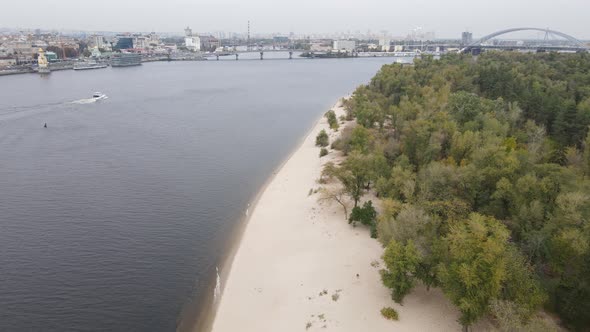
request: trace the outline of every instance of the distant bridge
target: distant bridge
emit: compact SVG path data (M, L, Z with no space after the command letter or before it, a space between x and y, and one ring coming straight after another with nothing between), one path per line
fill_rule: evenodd
M298 52L306 52L306 50L300 49L262 49L250 48L252 49L236 51L238 50L231 50L226 52L222 52L213 54L218 61L221 56L235 56L235 59L238 60L240 54L253 53L260 53L260 60L264 60L264 53L289 53L289 59L293 59L293 53Z
M547 29L524 27L526 28L513 28L499 31L488 35L468 45L459 51L461 53L468 53L475 49L483 49L487 48L496 49L526 49L549 50L580 51L588 51L588 47L581 41L567 34L558 31ZM570 45L565 46L545 45L485 45L484 43L498 36L519 31L536 31L545 32L545 40L548 40L549 35L553 35L561 37L568 41Z

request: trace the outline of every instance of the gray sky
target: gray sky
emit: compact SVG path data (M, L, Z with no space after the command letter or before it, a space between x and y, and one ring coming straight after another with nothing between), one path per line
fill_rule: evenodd
M414 28L421 27L426 31L435 31L437 37L459 37L461 32L468 28L477 37L505 28L524 26L555 29L582 39L590 39L590 0L394 0L162 0L39 0L17 1L4 0L0 12L0 25L4 27L63 29L97 31L148 31L181 32L187 24L197 32L227 31L246 32L247 20L252 20L252 32L281 32L310 33L315 32L368 31L376 32L386 30L396 35L405 35Z

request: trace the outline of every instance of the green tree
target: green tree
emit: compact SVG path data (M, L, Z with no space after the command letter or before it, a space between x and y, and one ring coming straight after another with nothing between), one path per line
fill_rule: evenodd
M370 150L370 146L372 141L371 135L369 130L363 126L356 126L352 131L350 141L351 150L359 152L363 154L367 154Z
M357 207L359 206L353 208L348 222L353 224L356 222L360 222L361 224L370 227L371 237L377 238L377 232L376 223L377 213L372 204L372 201L368 201L363 204L363 207Z
M449 234L444 238L444 245L447 252L444 263L439 266L438 274L443 290L459 309L461 313L460 322L466 328L474 323L484 315L488 309L490 301L499 297L501 293L503 282L507 277L506 264L506 246L509 235L508 230L499 222L493 218L476 214L472 214L469 219L451 226Z
M583 153L583 168L586 175L586 176L590 176L590 129L584 141L583 148L584 148Z
M393 198L401 201L408 202L413 198L416 188L416 176L411 169L404 168L400 166L395 166L391 171L391 175L388 177L380 177L375 185L378 193L383 196Z
M336 167L332 164L325 167L323 173L326 177L335 177L341 182L347 195L354 201L354 207L357 207L361 198L367 189L367 185L371 180L371 176L373 174L373 162L371 156L364 155L358 152L352 152L343 163L341 167Z
M419 255L412 241L410 240L405 246L393 239L387 247L383 256L383 259L385 263L386 269L381 270L381 277L385 286L391 289L392 293L392 299L398 303L402 303L403 299L414 287L414 274L420 259Z
M453 158L457 163L461 163L465 160L469 160L473 152L479 147L481 139L479 132L466 131L462 133L460 132L455 132L452 137L452 140L450 153Z
M373 187L378 197L384 198L377 225L379 239L386 246L392 238L405 246L411 239L421 258L412 276L428 285L440 284L461 309L463 321L469 323L489 309L488 303L493 300L514 304L523 312L517 315L524 330L529 329L541 302L548 298L546 307L556 312L567 326L580 329L590 325L590 242L590 134L590 56L586 54L521 54L506 52L487 52L474 61L471 56L447 55L438 60L427 58L417 60L413 66L385 65L369 84L358 88L346 104L348 115L356 117L358 128L350 129L334 144L346 154L353 150L368 158L362 194ZM473 226L472 218L483 218L483 225ZM455 252L448 248L471 242ZM503 233L510 241L498 241ZM465 252L466 257L457 256L459 251ZM528 324L524 316L533 318Z
M567 100L561 105L561 109L557 114L552 127L553 129L553 136L558 143L562 146L578 145L584 137L583 134L586 128L587 123L586 122L576 108L576 103L572 100Z
M388 223L391 230L390 234L384 233L383 235L382 242L386 243L388 237L402 244L407 244L410 240L415 243L422 253L426 253L429 249L433 233L432 232L436 227L431 217L424 212L424 210L417 206L406 204L402 208L396 216L382 219L382 223Z
M541 287L540 283L534 275L533 267L528 263L523 255L513 246L509 246L506 255L506 279L504 283L501 298L507 301L510 301L518 305L521 318L527 320L535 314L547 300L547 296Z

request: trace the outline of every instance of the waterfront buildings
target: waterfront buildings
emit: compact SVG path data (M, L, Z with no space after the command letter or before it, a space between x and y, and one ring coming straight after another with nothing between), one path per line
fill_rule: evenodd
M383 38L379 40L379 45L381 49L381 51L388 52L390 51L391 46L391 42L390 40L386 38Z
M99 49L98 46L94 46L96 47L92 48L91 54L91 58L92 57L96 59L100 58L102 55L102 54Z
M48 61L46 57L43 49L39 49L38 52L38 60L37 58L38 64L38 72L41 74L46 74L50 73L50 70Z
M214 51L221 46L221 45L220 41L216 38L212 36L199 36L200 48L198 49L205 51Z
M16 59L12 57L2 56L0 56L0 68L13 66L16 65Z
M134 35L133 38L133 48L142 50L149 49L149 37L148 37L141 35Z
M133 38L129 36L117 36L117 41L114 48L115 49L117 50L130 49L134 48Z
M310 51L317 52L327 52L332 50L333 43L329 40L320 41L322 40L318 41L312 42L310 44Z
M191 30L189 26L185 30L185 46L188 50L193 51L200 51L201 49L201 41L199 36L197 35L193 35L192 28Z
M105 43L104 40L104 36L100 35L95 35L92 37L92 41L94 45L95 46L100 49L104 48Z
M336 50L340 51L351 52L355 50L356 48L356 41L352 40L335 40L333 43L333 49Z
M47 61L52 62L58 61L58 57L57 53L51 51L47 51L46 53L45 51L45 56L47 60Z
M103 58L110 58L112 49L116 48L130 52L143 54L148 58L168 56L172 53L177 52L177 45L169 42L167 45L162 43L158 35L153 32L148 34L138 33L108 33L108 32L88 34L65 35L57 32L44 32L38 29L34 31L18 31L0 32L0 67L4 68L8 67L17 66L30 69L32 64L36 68L39 49L43 50L46 58L53 69L59 67L69 59L86 58L92 57L96 59ZM215 39L210 42L215 45Z
M159 37L155 32L151 32L147 37L148 37L148 43L150 47L157 47L162 45L161 41Z

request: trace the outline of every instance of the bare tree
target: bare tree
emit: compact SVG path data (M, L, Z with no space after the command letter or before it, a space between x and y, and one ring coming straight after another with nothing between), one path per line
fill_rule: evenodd
M340 205L341 205L345 214L345 220L348 220L348 206L346 198L347 197L347 193L345 189L341 187L330 189L324 187L320 189L320 197L318 200L319 202L330 201L334 201Z

